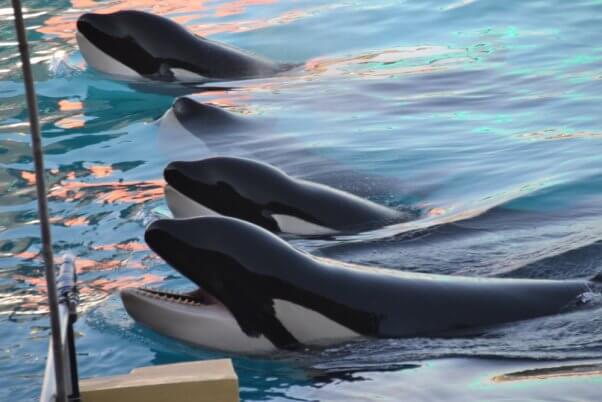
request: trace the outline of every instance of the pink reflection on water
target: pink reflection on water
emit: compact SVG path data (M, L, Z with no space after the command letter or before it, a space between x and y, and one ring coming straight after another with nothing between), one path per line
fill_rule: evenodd
M110 3L90 0L72 0L72 9L65 13L48 18L41 27L37 28L38 32L63 39L71 43L75 43L74 36L76 19L84 12L92 12L105 14L128 9L140 10L168 17L180 24L186 24L201 17L206 13L210 13L215 17L230 17L234 15L244 15L252 7L273 4L278 0L239 0L218 4L208 1L201 0L192 2L183 0L178 0L166 2L158 2L146 0L123 0ZM310 14L300 10L289 10L280 15L265 19L256 19L223 23L202 24L189 27L193 32L202 35L209 35L224 32L240 32L258 29L291 22Z
M0 315L21 315L48 314L46 281L43 276L15 275L11 279L29 285L28 289L10 293L0 294ZM88 281L79 279L78 284L80 299L80 310L83 311L106 300L113 292L123 288L144 286L162 281L164 276L149 273L135 276L123 276L114 279L98 278ZM144 260L116 260L112 259L96 260L85 258L76 258L75 263L76 271L79 275L89 272L112 271L118 269L144 269L148 268ZM39 253L27 251L14 256L27 261L35 260L41 263ZM62 258L59 254L55 259L56 264L62 263Z
M91 198L101 203L141 203L162 198L163 194L164 180L150 180L148 181L133 181L94 183L89 183L76 181L70 182L62 182L52 187L49 192L49 199L55 198L62 199L66 201L74 201Z
M272 4L277 2L277 0L236 0L238 1L227 2L216 7L215 11L215 15L219 17L229 16L234 15L241 14L245 12L248 6L259 5L265 5Z
M147 274L140 276L126 276L115 279L111 279L101 278L85 282L79 282L79 291L80 301L79 308L80 312L85 311L94 306L104 301L109 297L111 293L124 288L145 286L162 281L164 277L159 275L151 274ZM33 288L26 293L14 294L4 294L0 295L0 315L30 315L47 314L48 310L46 292L46 283L44 278L38 278L21 276L14 279L27 283Z
M396 75L437 72L446 69L451 65L455 65L472 62L463 49L453 49L442 46L417 46L400 48L384 49L379 51L353 56L337 58L317 58L309 60L305 64L306 70L312 74L340 76L342 75L357 76L364 78L381 78Z

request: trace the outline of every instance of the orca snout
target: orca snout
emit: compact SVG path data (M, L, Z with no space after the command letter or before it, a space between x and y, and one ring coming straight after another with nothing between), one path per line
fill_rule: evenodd
M169 262L175 259L189 259L191 250L196 249L203 241L203 237L207 235L203 222L192 222L192 220L180 219L160 219L151 223L147 228L144 235L145 241L149 247L161 257Z
M187 193L187 190L192 190L198 186L210 184L206 175L206 169L204 169L202 163L194 162L177 161L175 162L170 162L164 170L164 178L166 183L179 191Z
M194 163L182 161L172 161L165 167L164 172L164 177L167 181L177 175L183 174L188 175L194 171Z
M168 233L165 229L164 220L159 220L151 223L147 228L144 234L145 241L150 248L157 253L160 254L159 247L162 241Z
M199 103L188 97L179 97L174 101L172 105L172 109L177 118L180 119L197 114L203 105Z
M98 35L104 35L117 36L119 33L119 28L118 24L114 24L112 16L108 15L91 13L85 13L78 18L76 25L79 32L94 42L101 39Z
M176 99L173 103L171 109L177 120L186 127L192 127L193 132L201 128L207 133L212 129L220 129L220 132L227 127L231 131L249 127L247 121L243 121L233 114L219 107L210 104L206 104L195 100L187 96L183 96Z
M179 272L186 276L194 265L196 260L199 255L198 250L203 246L204 238L208 234L204 229L203 223L197 224L189 220L169 219L160 219L150 224L147 228L144 235L145 241L150 248L152 250Z
M165 249L166 244L170 243L179 242L185 243L186 236L191 236L190 230L187 227L188 225L183 224L176 220L168 219L160 219L151 223L147 228L144 235L145 241L151 249L161 255L163 250Z
M187 260L186 254L195 253L199 250L206 250L221 246L219 241L215 242L215 233L220 232L227 236L240 231L240 226L247 227L246 223L231 218L212 216L214 217L198 217L187 219L160 219L153 222L148 226L145 232L145 240L150 248L166 260L171 260L167 257L173 256Z

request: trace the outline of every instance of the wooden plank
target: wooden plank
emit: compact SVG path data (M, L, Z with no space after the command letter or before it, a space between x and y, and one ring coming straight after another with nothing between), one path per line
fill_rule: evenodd
M238 379L230 359L221 359L145 367L132 370L130 374L119 376L92 378L80 381L80 385L83 402L130 402L134 401L157 402L239 402Z

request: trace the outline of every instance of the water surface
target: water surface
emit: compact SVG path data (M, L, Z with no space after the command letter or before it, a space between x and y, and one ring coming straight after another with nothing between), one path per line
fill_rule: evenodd
M72 1L25 1L43 131L56 252L70 250L78 256L83 309L77 327L82 377L124 373L138 366L227 356L221 353L188 347L135 325L123 310L116 292L123 287L147 284L184 288L188 283L146 249L142 236L145 225L164 211L162 169L170 160L200 158L212 152L194 137L175 142L156 122L174 101L170 93L133 87L87 69L74 42L74 22L82 12L138 8L170 17L197 33L282 61L303 63L304 67L290 76L224 84L222 90L200 91L192 96L242 115L260 125L258 142L223 146L218 152L240 154L258 148L287 160L287 168L309 177L324 173L324 167L289 158L299 146L367 179L341 183L341 187L392 206L413 211L416 220L367 233L320 240L291 239L296 246L322 256L413 271L480 276L565 279L591 277L602 270L602 1L369 1L168 1L161 5L145 1ZM599 396L600 376L502 376L536 368L590 364L602 360L602 306L595 300L590 308L493 329L476 338L438 339L367 340L330 348L256 359L234 356L244 401L333 400L594 400ZM36 257L40 248L25 102L10 7L0 8L0 292L0 399L29 400L38 397L49 332L41 266Z

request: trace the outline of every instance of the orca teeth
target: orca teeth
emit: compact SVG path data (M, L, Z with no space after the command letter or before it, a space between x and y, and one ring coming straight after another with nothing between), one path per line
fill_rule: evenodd
M183 292L177 291L158 289L147 287L134 288L136 292L145 297L149 297L158 300L180 304L194 306L202 306L206 304L189 296Z

